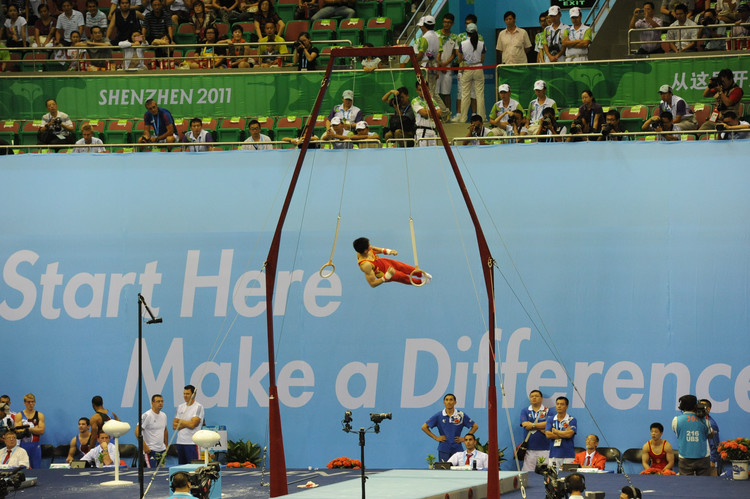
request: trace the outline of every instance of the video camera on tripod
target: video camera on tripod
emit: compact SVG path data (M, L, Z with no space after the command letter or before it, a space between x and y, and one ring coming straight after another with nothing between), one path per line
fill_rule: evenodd
M17 490L21 488L26 479L25 475L20 467L15 469L0 470L0 498L6 497L10 489Z

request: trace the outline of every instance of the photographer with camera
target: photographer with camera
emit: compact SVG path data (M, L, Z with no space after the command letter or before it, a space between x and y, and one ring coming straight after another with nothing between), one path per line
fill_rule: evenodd
M508 118L508 124L506 127L506 131L505 135L510 136L519 136L528 135L528 121L524 114L522 109L519 108L512 111Z
M515 109L519 109L523 110L517 100L511 98L511 90L509 84L500 84L499 91L500 100L494 104L489 115L489 123L495 127L491 131L492 135L499 136L506 135L506 130L509 123L509 119L512 113Z
M588 141L589 137L579 136L586 132L584 132L585 123L583 119L579 116L571 123L571 127L570 134L565 140L565 142L577 142Z
M719 140L729 140L746 139L750 138L750 124L746 121L740 121L736 113L732 111L725 112L721 123L717 123L716 128L719 132ZM736 132L739 130L746 130L742 132Z
M15 467L22 466L26 468L30 468L29 461L29 457L25 449L17 445L17 439L16 434L12 431L7 431L3 436L3 440L5 444L5 448L0 451L0 464L11 467Z
M660 100L656 114L668 111L672 114L674 123L679 126L681 130L694 130L699 128L692 108L688 105L684 99L678 96L674 95L672 87L665 84L660 87L658 91L660 95Z
M167 499L178 498L195 498L190 492L190 479L188 473L180 471L175 473L171 477L170 486L172 493Z
M48 99L45 103L48 113L42 117L42 124L38 133L38 145L59 144L73 144L75 141L74 131L75 127L69 116L65 113L58 110L56 99Z
M11 414L9 406L4 400L0 399L0 435L13 428L14 424L14 416Z
M293 46L293 64L297 66L299 71L313 71L317 69L317 58L319 55L319 49L313 46L310 38L310 34L307 31L300 33L297 40Z
M679 126L674 124L672 113L668 111L664 111L657 116L653 116L644 122L642 126L642 131L653 131L658 132L677 131L681 130ZM660 134L656 136L656 140L676 141L680 141L680 136L675 134Z
M672 424L672 428L678 439L679 443L678 448L680 453L679 466L680 475L687 475L710 476L711 472L710 457L708 439L712 437L713 431L706 417L705 407L699 403L695 395L688 394L679 398L679 409L683 414L674 418Z
M549 135L554 137L538 139L538 142L562 142L562 139L561 135L567 135L567 127L564 126L560 127L556 120L555 111L552 107L548 107L543 110L542 117L540 124L539 135Z
M744 93L742 89L735 83L732 69L724 68L714 77L710 78L707 88L703 92L703 97L714 97L716 102L710 118L699 128L705 130L716 129L716 124L721 123L726 112L730 111L739 115L739 109Z
M490 130L484 127L482 117L476 114L471 117L467 137L485 137L490 135ZM482 140L465 141L464 143L468 142L472 145L485 145L489 142Z
M643 3L643 8L636 8L630 22L629 29L662 28L662 18L654 16L655 10L654 2L648 1ZM650 42L640 44L637 53L641 54L662 53L664 52L661 46L661 30L655 29L654 30L639 32L641 42Z
M611 135L614 133L625 133L626 131L621 127L619 110L611 109L605 113L605 123L602 125L601 136L596 140L601 141L616 141L629 140L626 136L620 135Z

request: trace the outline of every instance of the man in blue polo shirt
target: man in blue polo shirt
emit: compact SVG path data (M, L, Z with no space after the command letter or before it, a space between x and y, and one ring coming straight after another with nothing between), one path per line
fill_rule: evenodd
M684 413L673 418L672 427L679 441L678 448L680 454L679 465L680 475L688 475L711 476L710 452L707 440L713 435L713 431L705 416L699 417L695 411L698 404L697 396L688 394L679 398L679 410Z
M566 412L570 403L566 397L562 396L556 399L556 409L557 413L554 418L548 418L545 431L547 439L551 440L550 445L549 460L560 471L562 464L574 462L575 454L574 438L577 431L577 420Z
M555 417L555 411L543 405L543 397L541 391L537 390L532 390L529 395L530 406L521 410L520 420L520 424L524 429L524 438L528 444L527 450L523 462L523 471L534 471L539 457L548 460L550 444L546 437L545 432L547 420Z
M422 430L433 439L439 442L438 451L440 461L447 461L453 454L463 451L463 445L464 439L461 435L463 427L470 428L468 433L475 434L479 426L467 415L461 411L455 410L456 399L454 395L450 393L444 396L444 403L445 409L435 414L422 425ZM438 427L439 436L435 436L430 428Z
M138 138L140 143L173 143L178 140L174 120L170 112L163 108L158 107L154 99L148 99L145 104L147 111L144 116L144 131L142 137Z

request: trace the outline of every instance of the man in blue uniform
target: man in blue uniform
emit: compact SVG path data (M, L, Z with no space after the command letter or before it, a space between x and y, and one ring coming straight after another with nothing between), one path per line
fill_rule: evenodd
M574 438L577 431L577 420L569 414L567 412L569 401L566 397L560 397L556 398L556 417L547 419L545 431L547 439L551 440L549 458L550 462L554 464L559 471L563 464L574 462L575 454Z
M684 413L673 418L672 427L679 441L678 447L680 455L679 464L679 471L681 475L688 475L711 476L710 454L707 440L712 437L713 431L705 416L699 417L695 412L698 402L697 397L693 395L685 395L679 398L679 409Z
M422 425L422 430L433 439L439 442L438 451L440 461L447 461L453 454L463 451L462 443L464 439L461 435L463 427L470 428L468 433L475 434L479 426L467 415L462 412L455 409L456 400L455 395L449 393L444 396L444 403L445 409L435 414ZM436 436L429 428L438 427L439 436Z

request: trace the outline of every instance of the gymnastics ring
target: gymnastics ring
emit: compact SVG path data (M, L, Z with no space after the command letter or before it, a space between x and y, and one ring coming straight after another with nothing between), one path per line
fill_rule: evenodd
M321 267L319 273L321 277L327 279L332 276L335 272L335 265L329 259L329 262ZM332 267L331 268L330 272L324 274L324 270L328 267Z
M424 279L424 275L421 279L422 279L420 283L416 283L414 280L414 274L418 272L422 273L424 272L417 267L409 274L409 279L411 284L415 286L419 287L423 286L426 282Z

